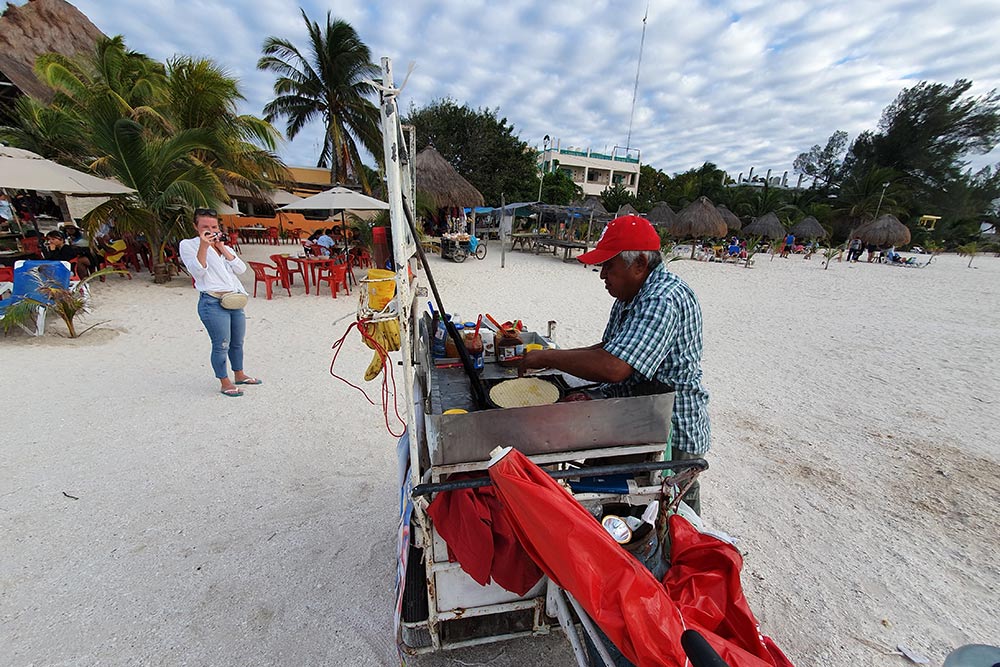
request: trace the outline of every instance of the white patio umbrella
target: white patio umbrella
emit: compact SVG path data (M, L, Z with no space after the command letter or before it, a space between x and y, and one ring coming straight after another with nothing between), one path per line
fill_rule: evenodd
M378 210L386 210L390 207L387 203L343 187L339 186L296 202L279 207L277 210L327 210L331 209Z
M38 190L63 194L90 195L112 195L132 193L134 190L114 181L96 177L43 158L37 154L24 150L0 145L0 188L11 189Z

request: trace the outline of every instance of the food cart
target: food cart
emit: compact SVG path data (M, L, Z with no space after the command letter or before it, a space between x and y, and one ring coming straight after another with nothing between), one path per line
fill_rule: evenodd
M512 445L553 476L564 480L574 497L598 520L610 505L621 515L637 517L670 486L677 497L706 465L703 461L678 463L662 462L673 404L673 393L605 399L592 384L556 371L544 371L537 379L557 388L559 402L503 409L496 406L492 394L499 384L517 377L516 367L501 364L487 346L482 372L477 374L463 346L458 360L434 358L435 319L422 308L427 296L433 297L441 314L445 311L425 257L415 241L416 231L408 202L414 202L412 174L413 136L406 137L399 125L391 62L382 58L381 111L388 198L396 264L394 301L377 313L360 305L360 316L369 320L399 317L402 384L400 407L405 408L406 429L397 447L400 491L397 564L396 633L401 656L547 634L555 628L565 631L580 665L588 665L577 627L588 624L581 610L571 611L561 590L544 577L522 596L494 584L479 585L455 562L449 562L448 547L427 511L434 495L461 486L450 475L484 476L492 449L502 445ZM545 347L555 345L552 330L522 332L522 339ZM655 531L648 531L631 546L637 555L651 546ZM417 279L422 267L428 284L425 288ZM679 475L664 477L667 468ZM454 326L447 330L458 341Z

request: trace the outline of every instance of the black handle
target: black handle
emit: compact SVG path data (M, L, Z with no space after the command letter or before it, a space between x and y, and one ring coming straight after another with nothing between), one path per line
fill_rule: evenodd
M691 662L693 667L730 667L718 654L704 638L701 634L694 630L688 629L683 632L681 638L681 644L688 658Z

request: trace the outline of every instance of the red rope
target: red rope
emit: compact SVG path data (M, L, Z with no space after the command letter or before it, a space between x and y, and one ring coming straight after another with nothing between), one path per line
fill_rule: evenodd
M330 375L360 392L370 404L376 405L363 388L338 375L334 371L335 363L352 328L357 327L358 331L363 339L368 342L381 357L383 369L381 387L381 400L386 429L393 437L398 438L402 436L406 428L406 424L399 413L396 399L396 386L392 362L388 351L383 348L374 338L370 336L362 325L370 324L368 320L359 320L349 325L344 335L333 344L332 348L334 352L330 367ZM397 420L404 429L398 433L394 432L389 422L388 410L390 398L389 382L392 386L391 392L393 409Z

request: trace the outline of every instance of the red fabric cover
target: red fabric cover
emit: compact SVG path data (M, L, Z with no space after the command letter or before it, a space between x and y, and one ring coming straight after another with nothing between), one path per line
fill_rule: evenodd
M679 642L683 627L676 608L663 587L649 571L617 544L598 522L570 494L543 471L516 450L512 450L490 468L489 473L499 497L511 517L518 538L530 556L554 582L571 593L628 660L640 667L684 667L685 657Z
M759 626L743 593L740 578L743 559L735 547L714 537L701 533L680 515L672 515L669 520L671 540L671 565L663 581L665 589L679 607L687 624L698 630L729 665L770 665L774 667L792 667L792 664L771 639L760 634Z
M437 530L448 545L449 560L459 562L462 569L481 585L486 586L492 580L507 590L523 596L539 581L543 573L528 556L517 539L510 521L492 487L483 487L478 489L465 489L439 493L428 507L428 512ZM453 475L450 479L455 480L478 475Z
M671 517L670 525L674 557L666 587L612 539L599 523L562 487L518 451L512 450L488 470L498 495L511 518L515 532L529 555L555 583L570 592L626 658L639 667L684 667L689 664L680 644L681 633L689 627L700 631L731 667L793 667L769 639L761 637L738 582L741 560L737 551L720 540L699 533L682 517Z

